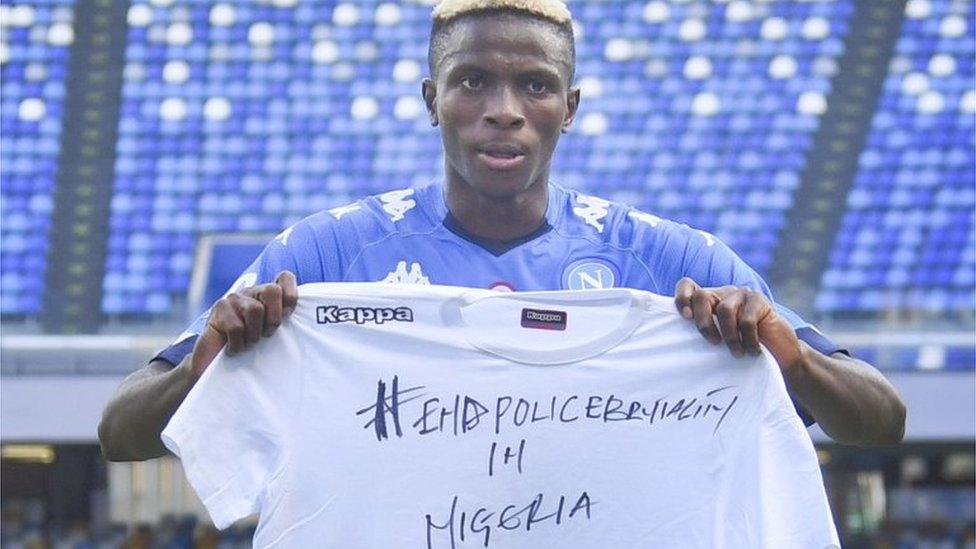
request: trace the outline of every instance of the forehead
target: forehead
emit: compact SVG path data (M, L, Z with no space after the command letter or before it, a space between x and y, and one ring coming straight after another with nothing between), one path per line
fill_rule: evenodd
M528 17L522 17L512 14L492 14L475 17L467 17L454 23L446 38L441 62L445 68L464 63L500 63L513 66L531 64L545 64L558 71L569 71L571 62L565 39L553 25Z

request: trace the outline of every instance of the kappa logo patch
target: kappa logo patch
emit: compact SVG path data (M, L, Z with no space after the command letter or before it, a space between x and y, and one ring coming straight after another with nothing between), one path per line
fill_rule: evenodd
M413 310L407 307L387 308L353 307L342 307L331 305L333 306L320 306L316 308L317 324L334 324L352 322L358 325L369 323L381 325L387 322L414 322Z
M533 309L523 308L521 315L521 326L525 328L530 328L562 331L567 329L568 313L562 311Z

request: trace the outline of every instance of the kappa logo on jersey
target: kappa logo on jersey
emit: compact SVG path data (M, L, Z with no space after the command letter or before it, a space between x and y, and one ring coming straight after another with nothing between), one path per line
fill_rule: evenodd
M564 272L563 283L564 288L575 290L601 289L615 287L616 279L615 268L607 262L594 259L586 259L572 263Z
M412 263L408 271L406 261L399 261L395 270L390 272L381 282L385 283L404 284L414 284L429 285L431 284L428 277L424 275L420 264L416 262Z
M663 219L655 215L637 210L633 210L627 215L631 218L648 224L652 227L657 227L663 220ZM718 240L714 235L702 230L696 230L704 239L707 247L713 247Z
M416 206L416 201L408 198L414 194L414 189L407 189L388 192L378 196L379 200L383 203L383 208L390 216L391 221L396 222L402 220L406 212L412 209Z
M282 245L287 245L287 241L294 229L294 225L286 229L274 238L279 241L280 241Z
M358 203L352 203L347 205L336 207L328 210L329 215L330 214L338 220L342 218L345 215L357 211L361 209L361 205Z
M602 233L604 229L603 219L608 215L610 202L601 198L585 195L578 195L577 200L583 206L577 206L573 208L574 214L583 219L585 223L592 226Z
M702 230L698 230L697 232L702 235L706 242L706 247L713 247L717 240L716 237L711 234L707 232Z
M658 216L637 210L633 210L627 215L631 218L649 225L652 227L657 227L663 220Z
M333 324L351 322L361 325L368 323L373 323L381 325L387 322L414 322L413 310L407 307L387 308L355 307L342 307L334 306L320 306L316 308L317 320L318 324Z

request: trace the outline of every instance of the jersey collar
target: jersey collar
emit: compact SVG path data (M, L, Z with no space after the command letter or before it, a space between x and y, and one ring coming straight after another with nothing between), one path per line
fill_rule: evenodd
M430 193L429 200L424 201L428 214L433 222L442 224L447 230L464 240L469 242L485 250L495 256L500 256L522 245L535 240L551 231L558 223L563 210L561 206L565 196L565 190L555 184L550 182L548 186L548 202L544 220L536 230L525 236L515 240L502 243L481 238L463 229L458 221L448 209L445 195L446 187L442 181L429 186L425 191Z

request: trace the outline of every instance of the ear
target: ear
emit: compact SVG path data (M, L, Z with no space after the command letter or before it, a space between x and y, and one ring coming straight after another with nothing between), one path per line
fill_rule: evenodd
M567 96L567 112L562 125L562 132L564 133L568 132L569 128L574 120L578 110L580 98L580 90L577 86L576 88L571 88Z
M427 110L431 125L435 127L439 124L438 120L436 106L436 87L434 81L429 78L425 78L422 83L422 94Z

